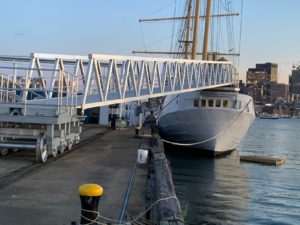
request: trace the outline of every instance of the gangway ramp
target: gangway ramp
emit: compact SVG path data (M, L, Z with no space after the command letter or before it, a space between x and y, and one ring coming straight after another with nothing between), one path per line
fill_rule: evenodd
M159 58L91 54L87 56L65 55L33 53L28 57L12 56L0 56L0 152L6 154L8 148L19 149L17 148L35 149L38 161L45 162L49 154L56 156L58 152L63 152L65 148L70 149L74 143L78 143L81 130L80 121L83 119L81 115L85 109L120 103L194 91L232 85L234 68L230 62L224 61L205 61L181 59Z
M81 57L63 56L39 54L33 54L33 59L46 62L50 59L54 61L60 60L61 68L64 68L63 64L65 59L68 62L75 60L73 69L75 72L70 79L77 82L76 99L72 96L66 97L62 99L63 105L72 102L78 108L84 109L144 99L205 89L227 86L232 83L232 63L225 61L205 61L162 58L154 58L123 56L107 55L89 54L87 63L85 58ZM57 100L52 98L44 98L46 99L33 100L31 104L40 104L53 105L57 104ZM55 77L53 75L51 85L48 89L53 90ZM81 75L77 74L79 65L81 65ZM43 68L40 65L37 69Z

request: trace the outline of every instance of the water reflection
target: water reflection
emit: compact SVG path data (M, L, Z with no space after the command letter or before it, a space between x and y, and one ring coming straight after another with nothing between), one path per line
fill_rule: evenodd
M257 119L253 124L245 138L238 147L240 153L246 155L251 154L275 156L287 160L284 165L277 167L246 163L240 163L237 157L238 152L236 151L224 158L211 159L200 156L192 152L188 152L183 149L168 149L168 155L173 171L173 175L176 191L181 201L183 210L185 214L186 224L282 224L289 224L298 225L300 220L300 152L299 148L300 144L300 120L285 119L281 119L274 121Z
M247 173L244 168L243 164L240 164L236 151L225 157L213 159L205 157L194 152L188 152L168 147L167 154L171 164L176 192L181 202L185 218L186 224L240 224L247 217L249 198L250 200L249 182L249 178Z

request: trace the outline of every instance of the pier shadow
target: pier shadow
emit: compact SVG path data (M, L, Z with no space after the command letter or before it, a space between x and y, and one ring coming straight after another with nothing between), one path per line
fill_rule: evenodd
M212 159L217 158L221 158L226 157L232 155L233 152L236 152L236 150L231 150L224 152L219 153L217 152L200 149L196 148L180 146L176 146L171 144L165 143L164 142L164 147L166 152L170 154L174 154L180 156L180 154L183 154L184 156L188 155L193 157L206 158L210 158Z

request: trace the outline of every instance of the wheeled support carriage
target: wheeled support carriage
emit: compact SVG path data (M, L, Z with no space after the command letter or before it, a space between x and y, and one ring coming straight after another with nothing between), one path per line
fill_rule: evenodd
M74 144L80 143L81 121L82 117L77 116L76 108L70 106L57 108L56 106L42 105L27 105L17 104L0 104L0 153L3 155L7 154L8 149L15 151L19 149L27 149L35 151L37 162L45 163L49 155L56 157L58 152L63 153L66 149L70 150Z

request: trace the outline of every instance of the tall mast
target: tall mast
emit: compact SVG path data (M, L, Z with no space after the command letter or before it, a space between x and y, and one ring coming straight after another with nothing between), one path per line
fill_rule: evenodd
M198 55L202 55L202 60L206 60L212 56L212 58L216 58L218 56L240 56L240 53L228 52L208 52L209 39L210 27L210 22L212 18L226 17L231 16L239 16L239 13L230 13L212 14L212 0L206 0L207 5L205 11L206 11L205 15L200 15L201 0L185 0L188 5L187 11L187 15L180 17L176 17L149 19L140 19L139 22L155 22L159 21L180 20L186 20L186 27L185 40L178 40L178 42L184 43L184 51L139 51L132 51L133 54L143 54L180 55L186 59L190 58L195 60ZM198 41L199 29L199 23L200 19L205 19L205 23L202 52L197 52ZM193 29L191 29L192 25L193 20ZM192 40L190 39L192 35ZM190 43L192 45L190 48Z
M185 59L188 59L189 44L190 30L191 17L192 7L192 0L189 0L188 7L188 12L186 20L187 20L186 34L185 43Z
M208 48L208 41L210 29L211 10L212 1L211 0L207 0L206 12L205 27L204 36L203 45L203 49L202 60L206 60L208 59L207 55L208 56L207 52Z
M200 0L196 0L195 16L194 25L193 41L192 50L192 59L196 59L197 45L198 39L199 27L199 23L200 7Z

